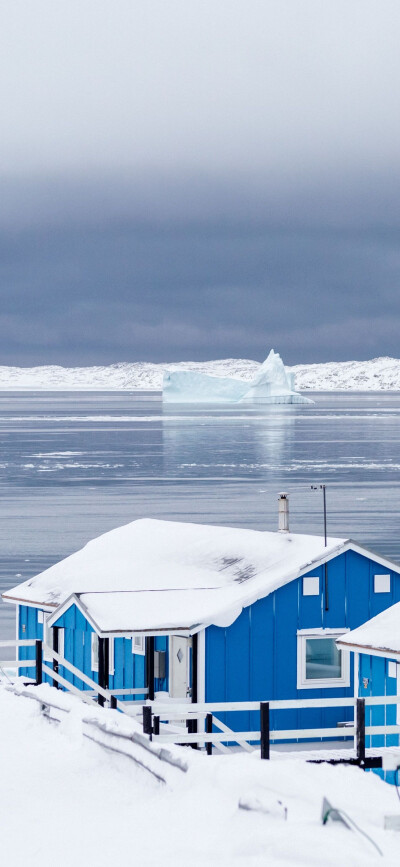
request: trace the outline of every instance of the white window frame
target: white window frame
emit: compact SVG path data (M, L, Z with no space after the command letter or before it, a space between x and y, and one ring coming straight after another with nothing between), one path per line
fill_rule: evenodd
M346 687L350 686L350 654L347 649L341 648L341 652L342 674L340 678L332 678L306 679L306 639L316 639L327 638L336 639L350 630L346 629L326 629L318 628L313 629L299 630L297 634L297 689L317 689L336 688L340 686Z
M98 642L99 636L95 631L91 631L91 670L97 673L99 669L98 664ZM109 674L114 675L114 638L110 637L109 640Z
M134 634L132 637L132 653L145 656L145 636L141 634ZM134 643L138 641L140 642L139 646Z

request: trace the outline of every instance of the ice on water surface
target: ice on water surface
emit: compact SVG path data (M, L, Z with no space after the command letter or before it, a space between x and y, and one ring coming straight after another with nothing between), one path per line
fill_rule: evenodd
M165 372L163 382L163 401L173 403L213 403L211 402L286 404L303 403L314 403L309 399L304 397L295 391L294 375L287 371L279 354L271 350L267 358L261 366L254 379L250 382L228 377L217 377L191 371L178 370Z

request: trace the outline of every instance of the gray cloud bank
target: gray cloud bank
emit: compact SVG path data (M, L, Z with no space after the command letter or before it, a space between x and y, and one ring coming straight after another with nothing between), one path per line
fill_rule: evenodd
M110 363L119 360L170 360L244 356L262 359L272 345L291 363L398 354L399 274L400 113L398 109L400 8L397 0L280 1L188 0L122 0L114 6L100 0L40 0L1 4L0 103L4 122L0 146L0 362L6 364L66 363L71 364Z

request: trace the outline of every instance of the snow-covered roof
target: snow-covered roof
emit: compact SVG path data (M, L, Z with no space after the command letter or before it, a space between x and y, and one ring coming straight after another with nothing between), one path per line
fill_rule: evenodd
M111 531L89 542L85 547L38 575L2 594L5 600L37 605L52 609L63 603L73 594L79 594L82 603L102 630L133 631L167 628L193 628L212 623L226 625L236 619L242 608L263 597L307 571L313 564L339 553L347 543L340 539L329 539L326 548L322 538L317 536L279 533L147 519L140 519Z
M400 654L400 601L374 617L359 627L341 636L337 643L344 646L349 647L354 650L367 651L391 654Z

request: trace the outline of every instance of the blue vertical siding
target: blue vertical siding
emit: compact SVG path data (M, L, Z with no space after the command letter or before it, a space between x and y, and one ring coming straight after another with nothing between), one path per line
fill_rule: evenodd
M389 658L360 654L359 659L359 696L364 698L371 696L396 695L397 691L397 679L389 676ZM380 705L378 706L366 707L365 717L367 725L392 725L396 723L396 705ZM399 747L399 735L394 734L386 735L366 735L366 747ZM391 785L395 782L393 772L385 772L379 769L374 769L374 772Z
M297 689L297 630L322 628L339 629L353 629L400 599L400 575L391 571L391 593L374 594L374 575L389 571L367 557L349 550L330 560L327 565L328 601L325 594L324 566L309 571L306 575L319 577L319 595L303 596L303 577L289 583L245 609L229 628L210 627L206 628L205 697L208 702L303 698L346 697L354 695L353 666L351 659L351 679L349 687ZM306 728L335 727L338 722L353 719L352 708L297 710L272 713L271 728ZM247 727L245 717L232 713L226 723L236 730ZM259 725L258 714L252 713L248 721L250 728L257 729ZM374 710L374 719L380 719L381 709Z

